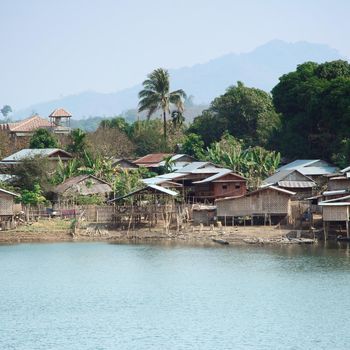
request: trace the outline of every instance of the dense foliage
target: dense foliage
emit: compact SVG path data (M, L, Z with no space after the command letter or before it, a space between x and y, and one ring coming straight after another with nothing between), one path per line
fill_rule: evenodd
M226 130L235 137L241 139L248 145L256 146L254 145L267 146L273 134L278 130L280 123L279 116L276 112L273 105L271 96L267 93L259 89L246 87L243 83L238 82L236 86L232 86L227 89L226 93L214 99L211 104L209 109L196 119L190 128L190 131L201 135L206 145L218 140Z
M46 129L39 129L34 132L34 133L30 140L29 145L30 148L34 149L53 148L57 148L58 146L58 141L54 134L49 131Z
M206 159L223 166L229 168L247 178L250 186L255 188L261 185L261 181L275 172L279 165L280 161L280 154L274 151L269 151L259 146L244 148L243 142L226 133L219 142L215 142L207 150L205 154Z
M279 82L272 91L274 104L278 112L282 113L282 126L277 145L284 155L291 158L321 158L329 161L334 160L340 165L348 165L349 159L349 149L350 113L350 66L348 62L339 60L322 64L317 64L313 62L309 62L299 65L295 71L282 76Z

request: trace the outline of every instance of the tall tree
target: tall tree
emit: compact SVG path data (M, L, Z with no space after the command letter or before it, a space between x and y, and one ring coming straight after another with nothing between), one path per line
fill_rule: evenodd
M278 130L280 123L279 115L276 112L273 105L271 96L264 91L259 89L246 87L242 82L237 82L237 85L229 87L224 94L216 98L212 101L209 109L204 111L200 116L196 118L190 128L190 132L197 133L201 135L206 145L211 143L220 139L220 138L226 130L235 137L244 141L246 145L253 146L267 146L273 134Z
M335 161L341 166L350 162L348 150L350 123L350 63L339 60L321 64L307 62L298 66L296 70L284 75L279 79L279 83L272 89L273 101L277 111L281 113L282 128L280 133L278 145L283 154L290 158L321 158Z
M158 68L148 75L147 79L143 83L144 88L139 94L139 112L147 111L147 118L150 118L157 110L161 110L163 115L163 128L164 140L167 140L167 115L171 113L171 106L174 105L178 111L182 113L184 109L184 100L186 96L185 92L181 89L170 92L170 87L169 74L167 70L160 68Z

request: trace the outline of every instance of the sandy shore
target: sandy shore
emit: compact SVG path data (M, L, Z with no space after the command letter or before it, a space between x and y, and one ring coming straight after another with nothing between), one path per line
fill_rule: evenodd
M107 225L97 224L91 224L84 228L76 230L75 234L72 233L71 225L70 221L58 220L43 220L29 225L23 225L14 230L4 231L0 231L0 243L5 244L36 242L69 242L100 241L119 242L150 241L165 241L201 243L213 243L213 239L225 240L231 244L247 243L251 242L268 243L279 243L280 240L288 235L292 235L297 232L292 229L270 226L246 226L214 228L187 225L179 232L174 229L165 234L163 227L158 227L150 229L146 228L127 231L128 230L117 230ZM303 236L307 236L308 233L303 231Z

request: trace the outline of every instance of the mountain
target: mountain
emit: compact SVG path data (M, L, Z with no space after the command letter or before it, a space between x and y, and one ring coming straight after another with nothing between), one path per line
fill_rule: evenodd
M307 61L323 62L342 58L338 51L326 45L304 42L289 43L275 39L247 53L236 54L231 53L205 63L183 68L170 70L172 89L183 88L189 95L193 95L196 104L209 104L212 99L224 92L227 87L234 84L239 80L248 86L258 87L269 92L277 82L280 76L295 69L297 65ZM58 107L64 107L72 113L74 118L80 119L91 116L112 116L137 106L137 95L141 88L141 84L133 87L112 93L85 92L42 103L36 104L15 113L14 117L20 119L26 117L34 112L38 113L43 116L47 116L53 110Z

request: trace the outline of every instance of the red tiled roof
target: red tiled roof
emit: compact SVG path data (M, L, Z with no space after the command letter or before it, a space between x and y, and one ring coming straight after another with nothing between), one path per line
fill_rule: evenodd
M29 132L42 128L47 128L51 127L51 123L47 120L42 118L38 115L34 115L21 121L13 123L0 124L0 130L8 130L12 132Z
M62 108L57 108L59 109L55 109L49 116L50 117L72 117L72 116L69 112Z
M159 163L164 160L165 157L171 156L174 154L164 153L152 153L154 154L149 154L138 159L134 161L135 164L142 165L148 165L157 166L158 164Z

